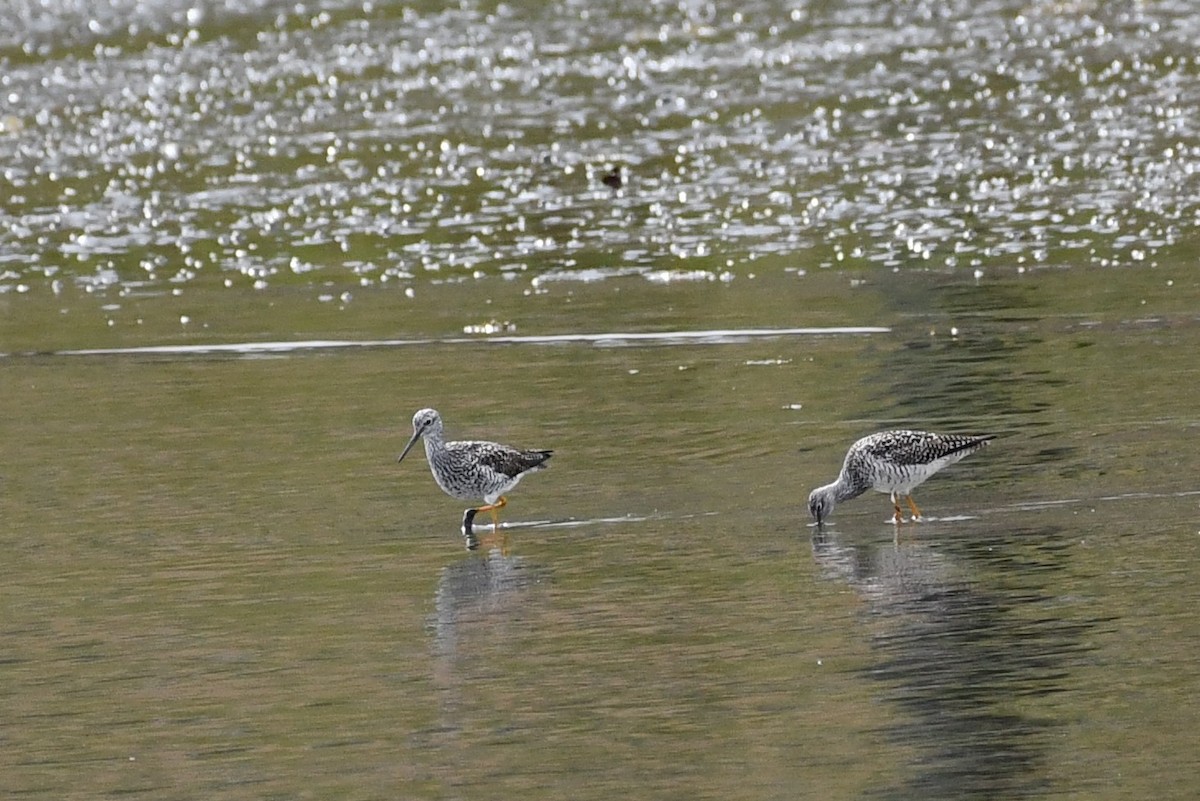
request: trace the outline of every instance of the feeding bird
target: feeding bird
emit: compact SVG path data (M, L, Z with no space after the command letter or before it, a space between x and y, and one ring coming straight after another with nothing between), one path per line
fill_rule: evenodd
M445 441L442 418L435 409L425 408L416 412L413 418L413 434L396 461L402 461L419 438L423 439L430 470L437 484L446 494L463 501L482 499L486 504L465 510L462 525L464 536L471 538L474 516L480 512L491 512L494 533L499 531L499 510L507 504L505 494L513 489L525 474L544 469L553 452L549 450L523 450L488 441Z
M899 498L906 497L915 521L922 516L911 495L914 489L943 468L957 462L986 445L994 436L947 435L913 430L893 430L872 434L856 441L849 449L837 480L832 483L813 490L809 497L809 510L819 525L830 515L837 504L855 498L870 489L890 494L894 509L893 523L900 523L902 519Z

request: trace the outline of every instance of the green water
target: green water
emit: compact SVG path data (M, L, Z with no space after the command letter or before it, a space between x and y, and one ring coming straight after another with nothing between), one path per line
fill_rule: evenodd
M654 797L964 797L1066 795L1187 797L1195 715L1178 697L1194 684L1196 509L1194 430L1196 319L1175 312L1146 318L1139 296L1168 309L1175 293L1148 271L1109 272L1114 294L1094 296L1092 315L1075 309L1037 319L1015 300L997 308L988 298L1066 297L1095 277L1076 271L989 286L918 275L902 283L927 311L883 310L864 322L893 328L891 334L728 338L705 344L432 344L275 355L29 356L3 360L4 697L8 714L3 776L10 793L52 796L388 797L609 796L635 788ZM806 491L835 474L845 445L859 434L895 423L1000 433L997 443L926 484L917 495L930 521L893 532L886 498L873 494L839 508L832 528L818 536L805 519ZM557 449L552 468L525 481L509 500L507 551L465 553L457 529L461 508L438 491L420 460L394 464L412 410L427 403L441 408L451 433ZM695 330L735 328L756 308L768 314L781 285L762 293L706 284L669 291ZM594 287L577 289L581 329L614 330ZM896 306L886 283L845 294ZM663 308L661 317L684 330L684 314Z
M1200 556L1199 353L1195 17L1188 4L762 4L632 7L345 4L17 8L0 40L0 203L0 792L14 798L795 799L1193 798L1199 776L1194 564ZM523 480L504 511L506 545L467 553L458 530L462 505L439 492L417 452L396 465L414 410L438 407L450 434L556 450L549 470ZM850 441L890 425L998 435L994 443L918 489L925 522L892 527L888 500L875 492L839 507L826 530L808 525L807 492L835 476ZM611 164L624 169L619 190L602 183Z

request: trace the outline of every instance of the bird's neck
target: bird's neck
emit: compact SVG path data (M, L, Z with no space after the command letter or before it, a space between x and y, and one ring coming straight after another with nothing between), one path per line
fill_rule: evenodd
M864 493L869 487L857 483L851 480L844 470L835 482L826 487L833 493L835 501L839 503L855 498Z
M428 460L445 451L445 443L441 432L430 431L425 434L423 438L423 443Z

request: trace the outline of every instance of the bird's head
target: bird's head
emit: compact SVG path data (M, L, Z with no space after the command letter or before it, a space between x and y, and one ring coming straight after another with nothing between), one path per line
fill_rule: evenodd
M832 512L836 503L833 492L827 487L822 487L812 491L809 497L808 504L810 513L820 526L824 521Z
M396 461L402 461L418 439L430 433L440 434L442 427L442 422L439 414L435 409L425 408L416 412L412 420L413 432L412 436Z

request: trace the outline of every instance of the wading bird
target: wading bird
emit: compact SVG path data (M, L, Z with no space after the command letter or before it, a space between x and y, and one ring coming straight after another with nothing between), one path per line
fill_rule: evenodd
M445 441L442 420L437 410L427 408L417 411L413 418L413 435L396 461L402 461L419 438L423 440L429 467L438 486L450 496L463 501L482 499L485 505L465 510L462 525L463 535L471 540L474 516L480 512L491 512L494 533L500 532L498 511L507 504L505 494L513 489L525 474L544 469L553 452L549 450L523 450L487 441Z
M837 504L855 498L870 489L890 494L894 509L893 523L900 523L902 519L899 499L905 496L914 520L922 517L911 495L914 489L943 468L960 460L983 447L995 437L951 435L909 430L895 430L876 433L860 439L849 448L836 482L814 489L809 497L809 510L819 525L823 523Z

